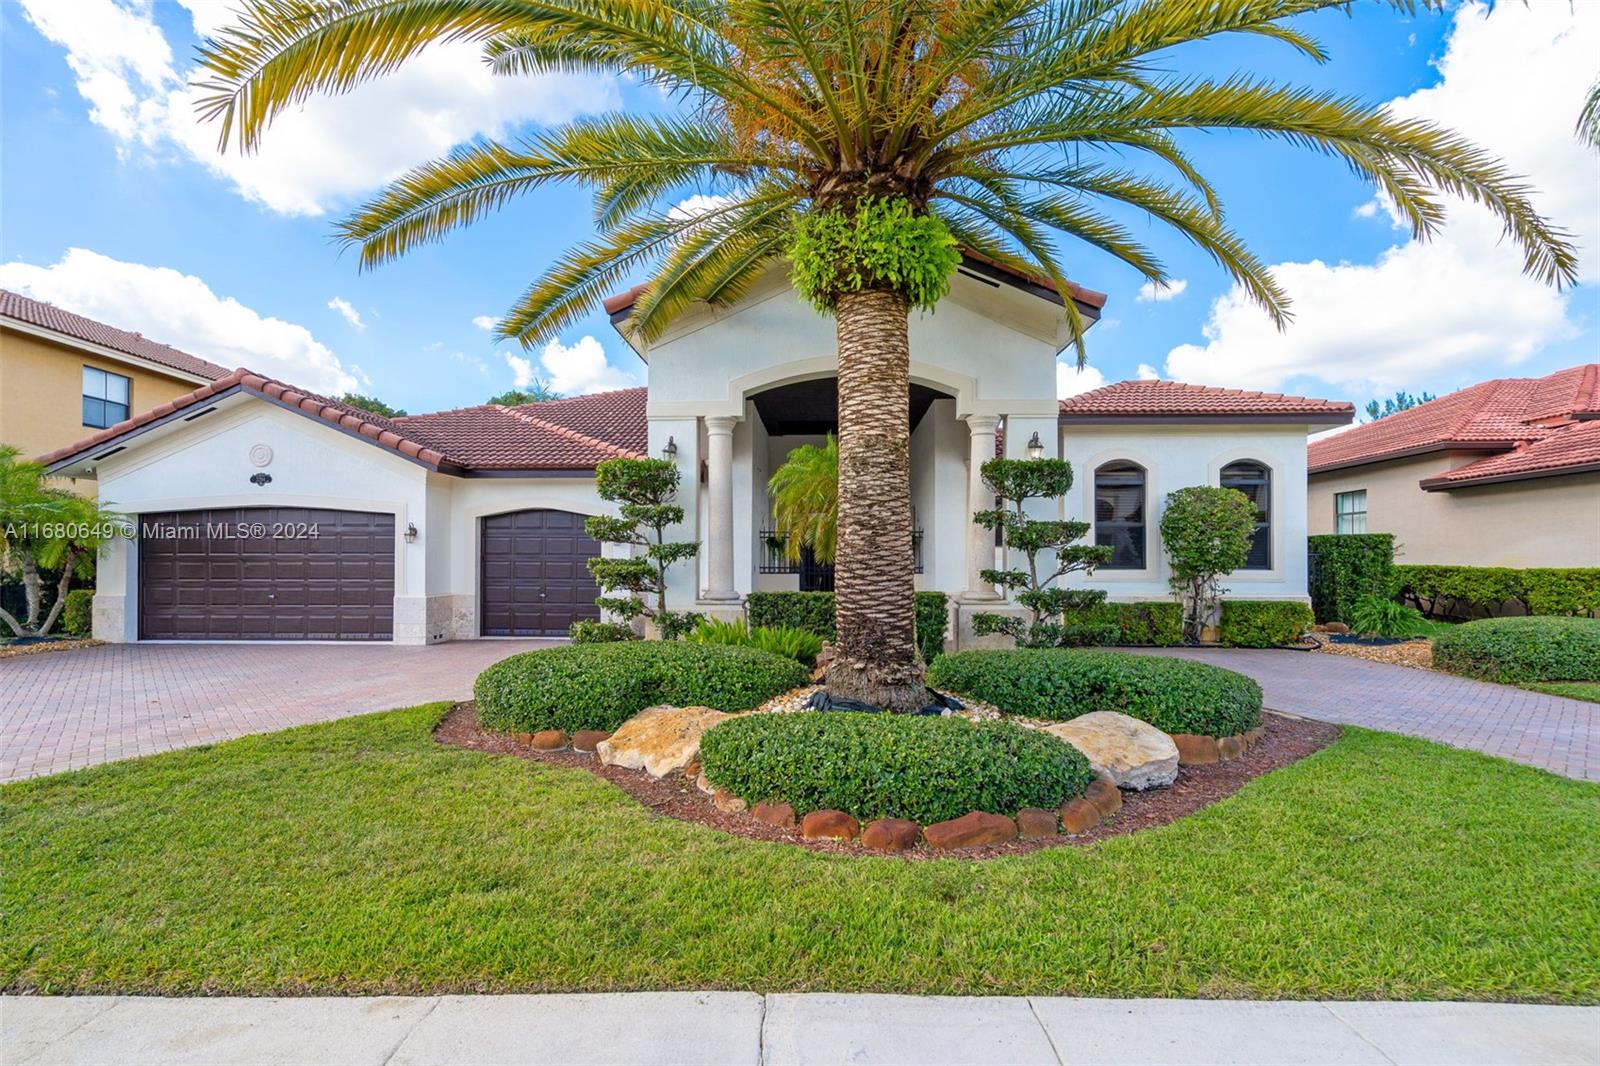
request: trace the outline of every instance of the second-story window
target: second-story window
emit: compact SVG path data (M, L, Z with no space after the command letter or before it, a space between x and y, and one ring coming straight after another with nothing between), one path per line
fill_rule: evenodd
M99 429L109 427L127 419L130 413L130 395L131 383L130 378L85 365L82 374L82 425Z

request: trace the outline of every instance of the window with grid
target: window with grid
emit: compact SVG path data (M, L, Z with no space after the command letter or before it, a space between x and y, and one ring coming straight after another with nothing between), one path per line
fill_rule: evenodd
M84 365L82 380L82 424L87 427L106 428L125 420L130 416L130 378Z
M1367 532L1367 494L1365 489L1335 494L1335 533L1340 534L1363 534Z
M1266 570L1271 568L1270 495L1271 470L1262 462L1246 460L1231 463L1223 468L1220 477L1221 487L1237 489L1249 498L1256 511L1256 522L1252 544L1243 570Z
M1145 500L1146 478L1144 469L1133 462L1115 461L1100 466L1095 473L1095 544L1112 547L1112 559L1100 569L1145 569L1146 556Z

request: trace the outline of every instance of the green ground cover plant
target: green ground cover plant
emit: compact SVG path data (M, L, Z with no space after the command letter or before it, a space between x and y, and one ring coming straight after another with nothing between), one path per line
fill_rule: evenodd
M1435 667L1458 674L1509 684L1544 681L1600 681L1600 619L1549 617L1488 618L1456 626L1433 639L1433 662Z
M1027 806L1053 809L1081 795L1095 776L1083 754L1050 734L1000 721L975 723L959 717L933 717L845 712L759 715L725 721L702 737L701 760L710 782L752 802L787 801L799 812L840 809L864 821L894 816L929 825L977 810L1010 815Z
M765 991L864 990L908 993L1600 1001L1600 947L1592 889L1600 875L1600 786L1411 738L1349 729L1331 746L1167 827L985 862L841 857L737 837L658 815L587 771L444 747L430 733L448 706L435 703L1 786L0 986L11 991L194 994L352 994L729 988Z
M1259 685L1247 676L1203 663L1110 651L1067 649L1021 649L965 652L940 657L929 670L930 685L989 703L1008 713L1062 721L1096 711L1117 711L1145 721L1165 732L1224 736L1240 734L1259 724L1263 698Z
M1600 681L1592 682L1535 682L1522 684L1520 687L1530 690L1600 704Z
M725 711L746 710L808 681L809 671L798 661L748 647L661 641L628 641L574 645L534 650L509 657L483 671L475 681L474 693L482 723L488 728L508 732L612 730L646 707L662 704L681 706L702 705Z

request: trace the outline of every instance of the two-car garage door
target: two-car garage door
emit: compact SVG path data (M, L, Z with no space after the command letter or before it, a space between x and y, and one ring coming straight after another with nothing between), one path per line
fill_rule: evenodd
M392 639L395 579L393 514L298 508L243 508L140 515L139 520L139 633L142 640L330 640L375 641Z

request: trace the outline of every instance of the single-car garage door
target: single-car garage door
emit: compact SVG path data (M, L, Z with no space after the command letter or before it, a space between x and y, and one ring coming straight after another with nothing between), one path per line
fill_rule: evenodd
M487 636L564 636L573 621L600 619L594 600L600 593L585 564L587 559L601 554L599 544L584 533L582 515L556 510L528 510L486 517L481 521L480 566L480 632Z
M243 508L140 515L139 520L139 630L141 639L294 640L390 640L393 632L394 566L394 515L302 508Z

